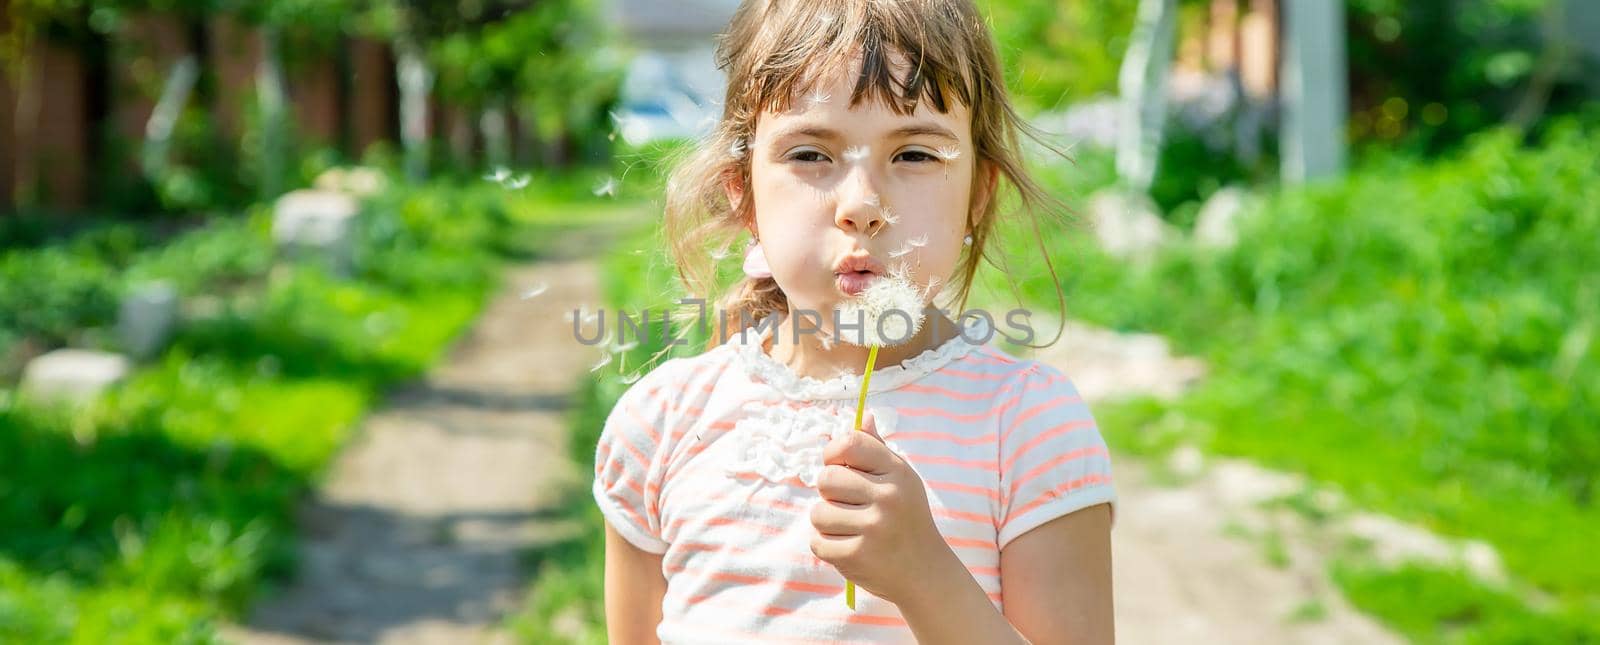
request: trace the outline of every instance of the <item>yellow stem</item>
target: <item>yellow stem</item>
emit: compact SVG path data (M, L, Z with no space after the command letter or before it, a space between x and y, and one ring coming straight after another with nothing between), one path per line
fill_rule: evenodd
M858 431L862 430L863 414L869 385L879 347L873 344L870 348L860 390L854 421L854 429ZM846 603L853 611L856 607L855 596L855 584L847 579L846 592Z

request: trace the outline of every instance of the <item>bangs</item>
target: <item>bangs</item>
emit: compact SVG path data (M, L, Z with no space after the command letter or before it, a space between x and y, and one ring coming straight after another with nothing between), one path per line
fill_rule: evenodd
M936 11L932 6L914 7L920 3L896 3L853 0L773 0L761 8L752 34L731 33L722 45L722 52L738 52L738 56L718 55L731 80L744 79L729 87L744 86L743 106L753 112L788 110L798 98L812 91L818 80L841 72L857 76L848 102L852 107L872 99L900 114L911 114L924 99L939 113L948 113L953 100L974 108L976 93L970 48L971 29L961 22L977 16L928 15L917 9Z

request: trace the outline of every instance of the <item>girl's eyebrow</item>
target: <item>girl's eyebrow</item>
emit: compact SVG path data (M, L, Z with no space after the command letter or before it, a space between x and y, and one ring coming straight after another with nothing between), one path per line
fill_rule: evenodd
M918 123L898 128L891 133L892 137L900 138L921 135L932 136L947 139L952 142L959 143L959 138L947 128L931 123Z
M903 138L921 135L946 139L954 143L960 143L959 138L949 129L934 123L916 123L897 128L889 133L889 138ZM842 138L838 131L817 125L807 124L800 124L780 130L773 138L774 142L797 136L833 140L838 140Z

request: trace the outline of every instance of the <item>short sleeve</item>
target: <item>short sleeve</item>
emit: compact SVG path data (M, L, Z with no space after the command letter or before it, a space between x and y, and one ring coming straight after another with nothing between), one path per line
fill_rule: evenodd
M1059 369L1036 361L1028 361L1001 417L999 448L1000 492L998 545L1002 548L1013 539L1053 519L1101 503L1112 503L1112 518L1114 524L1116 494L1113 486L1110 456L1106 444L1093 417L1074 385Z
M658 502L664 470L664 438L668 436L670 400L675 391L661 376L668 364L662 364L623 393L607 417L596 447L593 495L604 517L629 542L649 553L664 553L668 545L662 536L661 516Z

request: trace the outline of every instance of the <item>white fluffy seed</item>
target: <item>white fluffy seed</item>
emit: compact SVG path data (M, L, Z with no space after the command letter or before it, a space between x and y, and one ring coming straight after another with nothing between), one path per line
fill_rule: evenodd
M872 281L862 293L836 306L837 321L845 325L860 323L861 329L840 335L840 340L864 346L898 345L907 342L919 332L924 318L924 302L918 289L912 284L908 274L903 268L897 268L888 276Z

